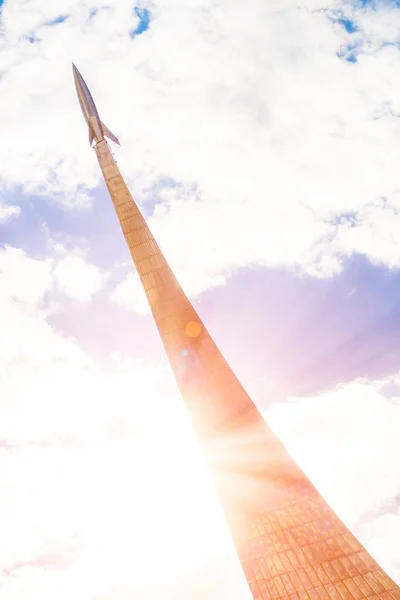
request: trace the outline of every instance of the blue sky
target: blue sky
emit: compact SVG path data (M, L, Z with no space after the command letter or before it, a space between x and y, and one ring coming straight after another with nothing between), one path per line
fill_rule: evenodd
M149 600L160 596L173 599L198 598L245 600L248 595L195 445L160 342L103 183L74 90L71 67L74 60L87 81L103 121L121 139L121 148L112 147L119 165L174 270L227 359L273 427L335 509L394 578L400 582L399 443L400 269L400 124L399 2L338 2L331 0L280 0L279 6L256 0L250 10L240 3L207 1L198 6L174 1L98 5L91 0L62 0L54 6L41 0L6 0L2 3L1 26L0 211L0 459L8 494L0 503L8 552L0 552L1 580L4 600L23 600L35 581L41 598L121 600L136 594ZM153 564L163 562L158 583L153 580ZM125 556L135 556L139 567L134 574ZM80 502L73 490L83 490Z
M346 261L340 273L323 279L306 275L296 276L288 269L239 269L227 285L204 293L195 300L227 356L248 382L258 377L268 378L269 369L280 369L279 381L270 382L271 388L259 398L260 404L278 401L287 396L321 393L339 382L350 381L357 377L375 378L390 375L396 370L400 348L398 333L400 322L397 295L400 288L400 276L398 271L375 265L356 253ZM2 243L21 248L29 255L44 259L48 254L49 231L53 239L62 243L90 245L87 254L88 261L110 272L114 284L132 269L123 237L119 235L114 210L104 188L94 192L94 204L89 212L70 211L59 204L40 197L24 196L20 217L0 225ZM89 315L86 307L64 299L64 310L49 318L67 334L72 333L85 345L90 343L94 325L100 314L107 315L110 324L101 340L93 339L91 350L103 357L113 351L149 359L157 352L158 360L165 360L150 316L138 316L123 309L118 311L109 301L109 292L105 290L93 298ZM250 347L256 342L257 350L250 361L244 362L235 338L243 340L244 345ZM143 343L143 335L132 340L131 332L138 329L150 333L151 344ZM120 325L128 317L133 327L126 332ZM269 318L260 322L259 314L265 310ZM235 318L235 329L229 328L229 322ZM295 345L293 332L298 332ZM335 359L339 352L343 360ZM319 340L324 340L323 349Z
M134 9L134 13L137 17L139 21L136 28L132 29L130 33L131 37L133 38L138 35L140 35L146 31L149 27L151 18L151 13L147 8L143 8L135 7Z

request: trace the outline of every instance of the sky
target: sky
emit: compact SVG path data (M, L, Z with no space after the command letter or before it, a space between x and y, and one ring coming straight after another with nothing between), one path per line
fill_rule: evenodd
M132 598L178 600L251 600L199 451L101 177L75 93L70 62L76 63L90 88L103 121L120 138L121 146L112 148L124 176L176 274L214 338L265 417L330 504L389 574L400 584L400 223L400 3L396 0L152 0L98 3L94 0L4 0L0 2L0 586L1 600L125 600Z

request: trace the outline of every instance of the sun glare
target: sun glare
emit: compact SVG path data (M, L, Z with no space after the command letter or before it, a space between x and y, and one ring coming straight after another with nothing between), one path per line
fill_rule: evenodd
M79 559L75 566L85 579L92 576L103 581L99 588L104 589L104 575L111 581L122 583L133 579L139 585L153 580L166 584L211 560L232 553L230 538L183 405L177 394L163 394L152 388L149 396L148 380L142 378L143 388L135 391L136 400L123 405L125 423L129 425L128 429L122 428L118 419L107 425L107 436L94 438L91 442L64 454L62 450L57 458L58 474L53 464L53 512L47 512L46 519L49 528L61 529L55 523L60 517L60 503L63 507L64 533L74 530L76 542L79 547ZM136 386L140 381L140 376L136 376Z

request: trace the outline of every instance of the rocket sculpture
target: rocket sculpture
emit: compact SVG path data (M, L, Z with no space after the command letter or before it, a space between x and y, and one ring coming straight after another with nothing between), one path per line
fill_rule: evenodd
M129 191L114 159L105 137L119 144L118 140L101 121L90 93L77 68L72 66L79 100L89 129L89 139L94 148L137 272L140 278L168 358L200 444L254 600L362 600L366 598L386 600L400 600L400 590L339 519L295 462L265 421L227 363L176 279Z

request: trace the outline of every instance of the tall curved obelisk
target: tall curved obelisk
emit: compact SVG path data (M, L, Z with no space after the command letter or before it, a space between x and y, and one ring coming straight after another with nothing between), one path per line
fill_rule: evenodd
M372 558L336 515L307 478L266 423L222 355L173 274L126 185L105 139L105 135L118 143L114 135L102 124L88 89L75 66L74 75L78 94L98 160L136 269L139 275L170 363L208 465L219 500L223 508L236 549L255 600L361 600L365 598L388 600L400 600L400 589Z

